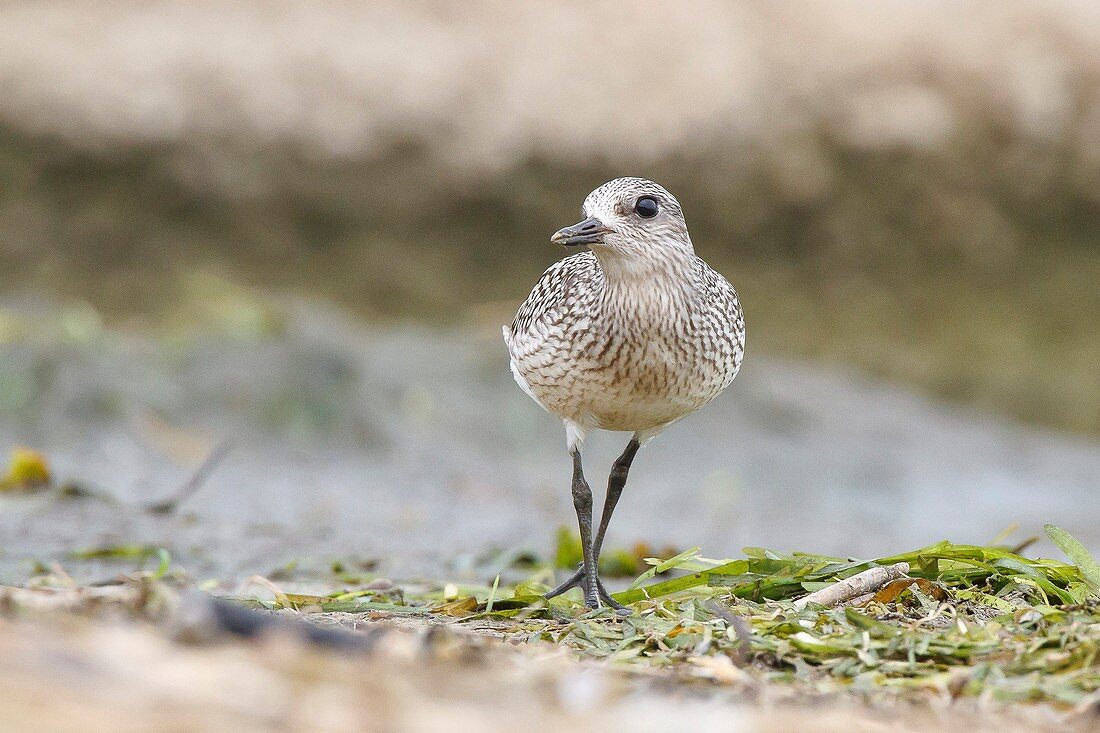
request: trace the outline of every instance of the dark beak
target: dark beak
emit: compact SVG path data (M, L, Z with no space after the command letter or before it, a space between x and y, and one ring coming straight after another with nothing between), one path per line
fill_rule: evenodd
M569 247L602 243L604 234L611 232L600 220L593 216L581 222L561 229L554 233L550 239L551 242Z

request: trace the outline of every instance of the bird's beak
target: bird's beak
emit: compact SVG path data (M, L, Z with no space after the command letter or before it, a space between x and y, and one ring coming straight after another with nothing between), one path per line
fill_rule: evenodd
M550 239L552 243L559 244L570 247L598 243L603 243L603 235L612 231L597 218L591 217L581 222L561 229L554 233Z

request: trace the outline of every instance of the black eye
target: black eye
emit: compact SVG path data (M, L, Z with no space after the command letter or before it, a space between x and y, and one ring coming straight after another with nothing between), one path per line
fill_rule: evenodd
M658 204L655 198L651 196L642 196L637 201L634 208L635 212L641 217L647 219L656 216L658 212Z

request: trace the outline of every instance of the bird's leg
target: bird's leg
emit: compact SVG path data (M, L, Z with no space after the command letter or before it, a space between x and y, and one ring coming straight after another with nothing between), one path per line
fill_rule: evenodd
M574 449L572 454L573 462L573 472L571 489L579 526L582 549L584 575L582 588L586 605L592 608L599 607L599 598L597 584L597 575L592 542L592 491L584 478L579 447Z
M595 565L598 569L599 557L608 525L626 483L630 466L640 446L638 439L632 439L624 451L614 463L610 474L600 524L593 542L592 551ZM568 579L547 594L547 598L555 597L582 583L586 574L586 567L584 564ZM625 608L612 598L597 575L595 584L598 596L603 602L619 610ZM576 467L580 458L574 457ZM584 539L582 529L582 544Z
M628 444L623 452L615 461L609 475L607 490L600 523L594 542L594 554L598 560L606 532L612 515L627 481L630 466L640 446L636 439L632 439Z

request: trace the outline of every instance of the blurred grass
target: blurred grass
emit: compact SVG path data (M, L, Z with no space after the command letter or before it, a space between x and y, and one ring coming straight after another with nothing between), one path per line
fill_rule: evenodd
M1100 252L1093 233L1100 206L1056 182L1030 197L1003 186L1014 170L996 163L1004 149L968 149L966 166L945 155L863 154L825 138L822 147L836 151L828 190L796 202L761 165L741 171L745 151L716 151L713 156L674 157L637 172L663 181L684 203L698 252L729 276L741 293L749 322L750 350L852 366L918 386L933 395L1056 427L1100 436ZM317 163L280 152L264 159L265 176L279 185L230 192L185 181L186 153L161 146L97 152L0 129L0 165L12 182L0 192L0 289L83 298L108 319L155 326L194 316L194 311L251 303L238 319L222 313L221 322L275 317L255 309L253 297L234 298L231 288L260 289L275 301L288 292L333 299L367 318L415 319L493 327L506 320L543 268L563 254L547 243L547 234L573 218L588 188L623 171L598 163L578 169L538 160L460 188L434 179L432 164L413 146L375 162ZM961 174L988 165L988 177L976 181ZM211 297L209 282L229 284Z

